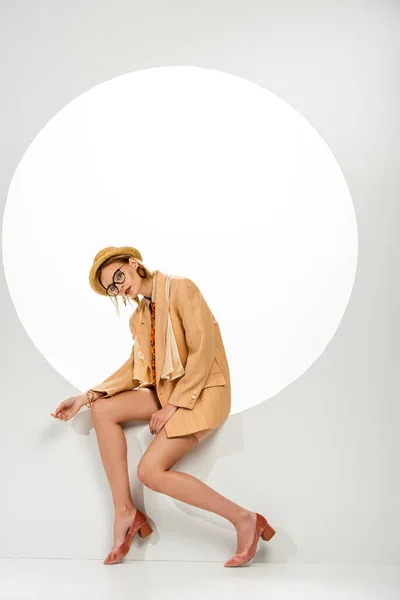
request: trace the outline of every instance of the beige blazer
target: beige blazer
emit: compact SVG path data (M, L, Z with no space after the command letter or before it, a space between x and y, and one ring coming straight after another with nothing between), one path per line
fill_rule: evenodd
M157 269L154 274L152 298L156 303L155 328L156 372L156 390L162 408L169 403L179 408L164 426L168 437L174 437L218 427L225 421L231 411L231 388L229 367L218 323L198 287L191 279L177 275L170 276L169 285L169 311L173 333L173 340L179 353L178 364L184 368L176 371L178 375L171 379L161 377L167 370L165 365L170 363L167 350L168 316L168 304L166 296L167 275ZM106 392L106 397L110 397L120 392L149 386L148 367L151 363L150 345L151 315L146 298L142 298L139 306L131 316L129 324L134 342L130 357L121 367L99 384L89 389Z

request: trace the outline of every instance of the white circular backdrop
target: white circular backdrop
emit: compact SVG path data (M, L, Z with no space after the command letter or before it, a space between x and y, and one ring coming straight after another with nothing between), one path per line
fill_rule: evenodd
M356 272L358 239L354 208L344 176L333 154L314 128L285 101L258 85L238 76L188 65L145 69L120 76L88 90L57 113L36 136L20 161L10 185L3 222L3 256L6 279L17 314L34 345L61 375L82 391L106 378L128 358L132 345L128 322L132 307L122 308L119 320L110 300L92 292L87 277L95 254L106 245L138 247L148 267L191 278L198 285L220 325L230 367L232 387L232 414L263 402L296 380L317 360L335 334L349 300Z

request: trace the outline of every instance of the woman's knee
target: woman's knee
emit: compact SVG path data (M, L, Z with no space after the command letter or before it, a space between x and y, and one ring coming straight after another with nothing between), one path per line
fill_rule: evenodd
M153 413L159 409L160 406L156 393L146 388L141 390L132 390L120 392L109 398L100 398L93 403L92 408L94 419L110 419L117 423L134 420L143 421L148 421Z
M110 401L113 399L109 397L107 398L101 398L101 397L96 400L93 403L91 408L91 412L93 416L97 418L98 417L107 415L107 413L110 413Z
M137 467L137 477L145 486L154 491L160 491L160 476L162 472L155 469L145 461L141 460Z

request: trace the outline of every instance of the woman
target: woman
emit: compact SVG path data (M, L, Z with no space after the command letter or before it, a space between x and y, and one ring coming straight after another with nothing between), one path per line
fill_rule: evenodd
M134 344L130 357L118 370L86 392L63 401L51 415L66 422L86 404L91 410L101 457L111 489L115 511L114 526L114 545L103 564L114 564L127 554L135 532L144 538L152 532L144 514L136 508L131 497L128 475L126 439L121 425L124 421L147 420L151 432L155 437L139 462L136 474L146 486L186 503L215 513L229 520L238 532L236 554L223 566L238 566L250 561L254 556L259 538L269 540L275 533L263 516L237 505L191 475L171 470L178 461L199 442L219 427L230 414L231 394L229 368L218 324L196 284L188 278L167 275L158 270L151 271L143 264L140 252L132 247L106 247L96 255L89 276L90 285L96 293L110 297L118 309L118 296L136 302L137 307L129 322Z

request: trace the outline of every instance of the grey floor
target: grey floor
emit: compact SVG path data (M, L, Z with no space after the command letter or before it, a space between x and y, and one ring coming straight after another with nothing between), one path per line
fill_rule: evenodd
M269 564L253 562L246 566L235 568L226 568L219 562L192 562L142 561L127 560L114 565L103 565L101 560L45 559L0 559L0 600L55 600L77 600L91 598L98 600L114 598L120 600L136 598L144 599L155 597L178 600L182 598L211 600L229 595L230 600L249 598L252 593L263 594L257 598L323 600L327 599L398 600L400 596L400 566L348 565L309 565Z

